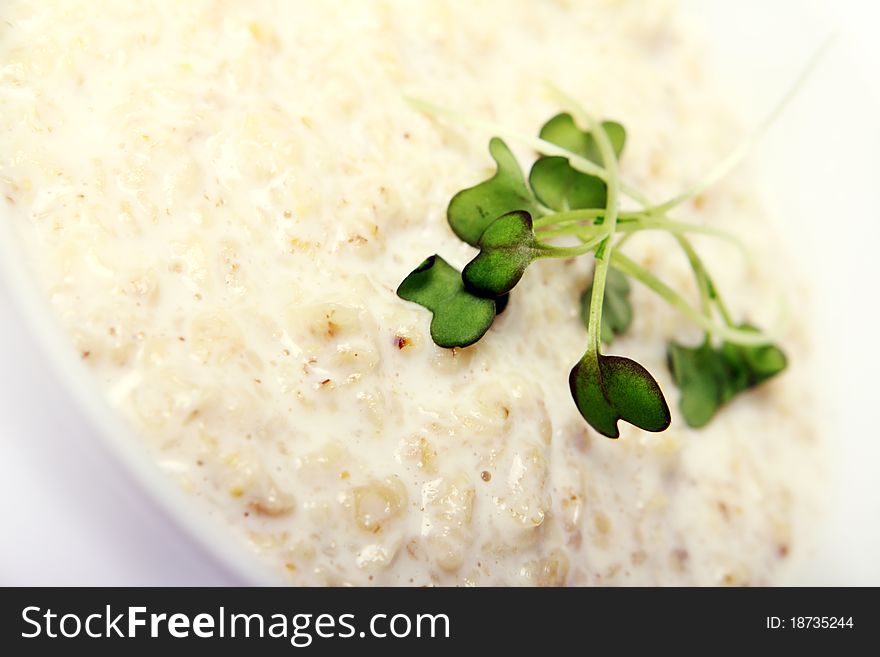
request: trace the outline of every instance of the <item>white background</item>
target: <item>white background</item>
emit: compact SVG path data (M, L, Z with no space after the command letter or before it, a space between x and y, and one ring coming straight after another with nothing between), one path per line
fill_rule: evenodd
M841 469L847 474L835 493L832 529L808 583L880 584L880 472L877 385L873 368L879 366L877 332L880 243L878 202L880 137L880 46L875 35L880 23L880 4L867 0L827 2L795 0L695 1L686 3L709 26L720 67L744 91L744 108L767 109L754 97L775 99L825 33L839 33L829 60L758 151L760 178L773 214L786 218L786 228L799 231L801 266L813 276L822 301L816 309L816 327L826 344L824 376L837 384L828 388L835 413L830 419L832 438L841 442ZM0 585L216 585L237 583L236 578L188 537L136 484L97 438L65 387L60 383L12 300L9 283L0 281ZM799 144L798 158L791 158L792 144ZM852 186L852 192L839 190L841 181ZM824 186L826 179L838 185L833 191ZM730 57L729 52L747 52L746 57Z

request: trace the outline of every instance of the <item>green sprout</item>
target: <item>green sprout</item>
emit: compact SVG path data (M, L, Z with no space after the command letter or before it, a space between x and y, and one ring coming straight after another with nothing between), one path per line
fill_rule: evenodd
M687 423L693 427L702 427L712 418L721 406L738 394L756 386L784 370L787 363L784 353L774 345L745 346L723 341L720 347L714 347L708 339L696 347L688 347L672 342L668 349L669 366L676 384L681 389L681 411Z
M464 284L460 273L437 254L428 258L406 277L396 292L403 299L417 303L430 310L433 316L430 328L432 339L438 346L449 348L469 346L483 337L506 302L477 296L469 292Z
M481 339L508 302L509 295L534 260L545 258L573 258L591 254L595 261L594 274L581 295L581 316L587 331L587 349L569 373L570 392L581 415L598 433L617 439L620 419L652 433L665 430L671 422L669 407L657 382L643 366L628 357L604 354L601 348L629 330L635 311L630 301L630 281L636 281L651 290L705 331L701 345L692 347L673 342L666 347L671 378L680 389L680 411L690 427L703 427L731 398L783 372L788 360L769 334L734 320L687 234L698 233L728 240L745 250L739 238L724 231L675 220L669 213L698 195L731 171L794 95L818 61L824 46L759 129L691 188L663 202L655 203L620 179L618 162L626 145L626 131L619 122L596 120L572 99L554 87L550 91L572 111L555 115L541 127L537 138L517 133L492 123L463 116L417 99L408 99L418 109L500 134L489 141L489 152L498 169L490 178L457 193L448 205L447 218L454 233L479 251L460 273L438 256L431 256L404 279L397 294L432 311L431 338L441 347L465 347ZM621 251L633 233L662 230L672 235L692 268L699 293L699 308ZM539 154L527 177L502 137L530 146ZM620 207L620 196L626 196L640 207L623 212ZM577 238L577 245L561 246L550 242L559 237Z

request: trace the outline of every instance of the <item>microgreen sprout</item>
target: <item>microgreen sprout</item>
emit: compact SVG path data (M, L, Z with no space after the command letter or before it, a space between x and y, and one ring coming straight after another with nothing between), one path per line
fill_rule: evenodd
M692 427L703 427L728 400L785 370L786 355L773 343L774 335L735 321L687 234L698 233L728 240L745 250L741 240L723 230L676 220L668 214L727 174L792 97L820 56L821 49L794 86L755 133L689 190L657 204L621 179L618 163L626 143L626 131L618 121L598 121L564 93L552 86L549 91L571 110L551 117L534 138L415 99L408 100L417 109L496 132L488 147L497 169L490 178L457 193L448 205L447 221L456 235L479 251L460 273L438 255L429 257L403 280L397 294L432 311L431 337L440 347L465 347L483 337L532 262L542 258L571 258L591 254L596 262L592 277L581 295L581 316L587 331L587 349L569 373L570 392L581 415L598 432L613 439L619 436L620 419L646 431L664 431L671 421L668 405L656 380L641 364L620 355L606 355L602 350L630 328L635 311L630 301L631 280L646 286L705 331L701 344L693 347L671 342L666 349L673 382L680 388L680 408L685 422ZM693 271L699 295L698 308L621 250L632 235L644 231L665 231L674 238ZM539 154L526 177L504 138L531 146ZM620 198L625 195L639 206L636 210L621 210ZM580 244L565 247L551 242L560 237L576 238Z
M397 294L402 298L419 304L430 310L433 314L430 330L433 341L439 346L449 348L470 346L484 335L506 303L473 295L465 288L460 272L438 255L433 255L421 263L398 287Z

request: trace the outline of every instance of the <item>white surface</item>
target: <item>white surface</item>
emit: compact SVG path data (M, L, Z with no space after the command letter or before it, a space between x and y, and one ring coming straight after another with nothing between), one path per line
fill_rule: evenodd
M721 72L743 91L742 107L759 112L776 98L817 43L836 26L839 37L834 49L798 100L754 155L770 209L789 231L797 231L798 261L816 287L815 322L827 345L821 377L832 382L829 403L836 410L828 425L839 444L832 526L807 583L880 584L880 476L880 432L874 423L873 368L880 364L876 327L879 319L873 286L878 280L878 213L874 193L880 174L876 153L880 153L880 91L872 71L880 67L880 45L871 42L880 19L880 6L868 0L829 3L789 0L733 2L689 2L709 25ZM60 584L157 585L233 584L237 579L182 533L165 513L147 497L94 435L82 412L56 376L11 299L7 284L0 281L0 432L4 454L0 462L0 507L5 526L0 534L0 584ZM864 412L845 413L846 405Z
M197 548L135 484L94 435L87 421L59 380L14 306L7 284L0 282L0 344L3 348L0 369L0 434L4 453L0 463L0 504L4 526L0 538L0 585L168 585L233 584L236 580L208 555Z

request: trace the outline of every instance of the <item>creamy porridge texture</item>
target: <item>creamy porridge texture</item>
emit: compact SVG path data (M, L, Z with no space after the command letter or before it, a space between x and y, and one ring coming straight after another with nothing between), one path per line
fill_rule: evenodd
M700 65L700 51L668 3L609 2L48 2L3 2L0 30L3 220L16 222L40 284L107 397L172 478L277 572L280 581L299 584L763 584L775 582L784 563L801 549L818 457L808 415L808 339L796 322L782 340L792 365L781 377L733 401L702 431L686 428L665 361L665 342L699 338L692 324L634 284L635 324L609 351L641 361L658 379L673 409L673 425L663 434L647 434L622 423L619 441L598 436L584 423L571 400L565 377L587 344L576 301L590 274L590 262L533 264L489 334L474 347L455 351L436 348L428 335L429 312L394 295L398 284L426 255L437 252L458 267L473 257L444 221L449 197L492 172L485 133L432 119L404 103L405 92L531 133L560 109L540 83L552 78L598 115L624 122L630 135L621 173L657 199L681 190L743 137ZM769 325L775 316L786 268L767 254L775 240L740 173L680 209L682 219L730 229L745 238L758 256L749 263L730 245L700 239L700 246L736 313ZM647 233L627 243L627 254L684 290L695 290L687 264L667 235ZM523 163L535 155L516 148Z

